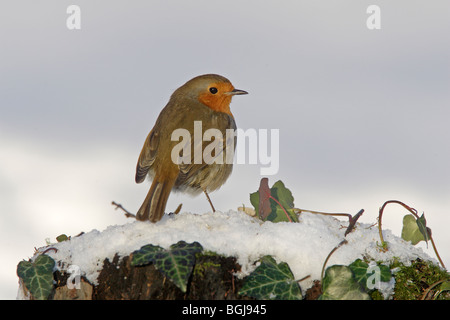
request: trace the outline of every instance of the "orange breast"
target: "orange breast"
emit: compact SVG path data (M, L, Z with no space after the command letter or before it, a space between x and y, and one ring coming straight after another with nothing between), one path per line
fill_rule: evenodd
M209 87L215 87L219 90L216 94L212 94L212 93L208 91L204 92L199 95L199 101L207 106L213 110L218 112L222 112L228 114L233 117L233 116L230 110L230 105L232 96L225 92L230 92L235 88L229 83L215 83Z

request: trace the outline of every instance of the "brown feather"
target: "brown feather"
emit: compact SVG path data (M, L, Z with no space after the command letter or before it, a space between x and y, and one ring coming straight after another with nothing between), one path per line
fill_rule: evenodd
M156 222L160 220L164 214L165 209L174 181L169 181L167 180L160 182L155 179L152 184L150 189L143 203L138 211L136 215L136 219L142 221L149 220L152 222Z

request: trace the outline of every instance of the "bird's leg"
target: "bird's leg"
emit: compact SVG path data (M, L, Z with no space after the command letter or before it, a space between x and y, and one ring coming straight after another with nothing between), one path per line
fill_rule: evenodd
M215 212L215 209L208 194L206 190L203 190L207 198L207 199L211 206L213 212Z

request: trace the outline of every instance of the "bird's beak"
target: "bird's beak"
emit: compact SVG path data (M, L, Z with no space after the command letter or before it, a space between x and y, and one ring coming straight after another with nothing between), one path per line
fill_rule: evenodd
M235 89L229 92L227 92L225 93L232 96L237 95L242 95L247 94L249 93L243 90Z

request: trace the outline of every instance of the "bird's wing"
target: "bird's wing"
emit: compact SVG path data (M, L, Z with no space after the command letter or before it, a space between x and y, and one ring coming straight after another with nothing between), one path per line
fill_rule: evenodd
M135 181L140 184L145 178L150 168L154 162L156 156L159 143L159 138L160 134L154 128L147 137L139 157L136 168L136 172Z
M220 119L213 118L212 128L220 128L222 135L211 137L211 141L201 141L197 142L193 140L191 141L192 145L191 161L187 164L179 164L179 168L180 172L177 180L177 184L182 184L182 182L191 180L197 173L209 165L217 161L220 163L226 163L227 159L227 155L224 152L224 147L229 146L228 152L234 152L236 141L236 136L229 137L224 134L225 128L236 129L236 126L233 119L227 116L226 119L229 121L223 122L215 122ZM201 159L201 163L195 163L195 156L196 152L198 159ZM205 152L206 147L210 148Z
M185 164L183 163L179 164L179 169L180 171L178 177L177 182L182 184L186 181L188 181L200 171L216 160L216 158L221 157L223 153L223 148L221 147L223 144L223 139L216 139L212 142L199 141L201 143L193 143L193 152L191 155L191 159L190 163ZM215 154L209 159L209 163L206 162L203 153L203 151L208 144L217 144L220 146L219 153ZM195 163L195 155L197 153L200 160L201 158L201 163Z

